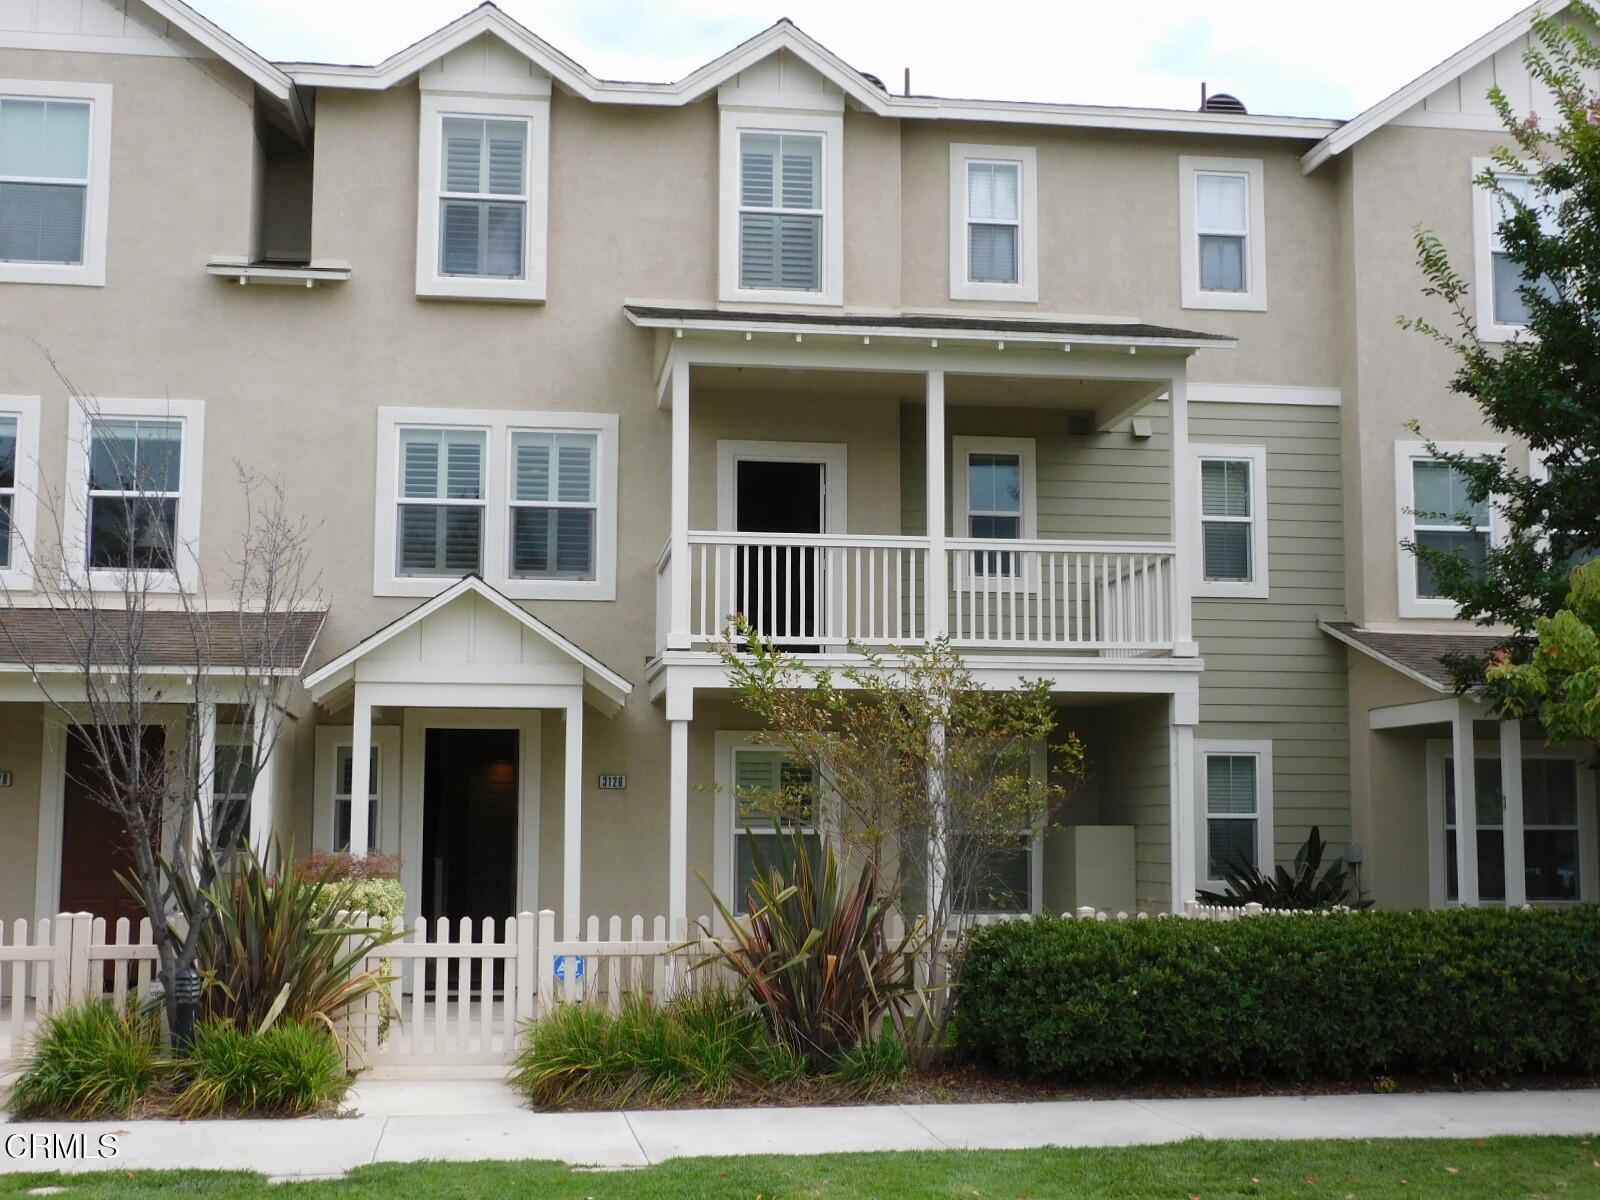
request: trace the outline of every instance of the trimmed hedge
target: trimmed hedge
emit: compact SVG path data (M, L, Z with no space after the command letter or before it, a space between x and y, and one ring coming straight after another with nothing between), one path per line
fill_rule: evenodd
M1535 1071L1590 1073L1600 1070L1600 907L1510 912L1502 909L1267 915L1222 923L1182 919L1095 921L1046 917L976 929L966 947L953 1030L955 1045L966 1058L1027 1079L1125 1081L1143 1077L1347 1079L1398 1073L1485 1078Z

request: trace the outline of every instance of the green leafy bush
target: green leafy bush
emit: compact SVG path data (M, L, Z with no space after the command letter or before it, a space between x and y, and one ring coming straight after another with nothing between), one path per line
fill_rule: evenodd
M173 1112L188 1117L214 1116L227 1112L243 1116L296 1116L323 1110L342 1097L350 1084L340 1048L325 1024L282 1019L263 1032L247 1033L224 1019L212 1017L199 1025L193 1046L178 1065L188 1079L173 1101Z
M954 1034L959 1051L972 1060L1027 1079L1128 1080L1142 1077L1346 1079L1403 1073L1488 1078L1539 1070L1593 1073L1600 1065L1600 907L1510 912L1504 909L1268 915L1225 922L1172 919L1104 922L1046 918L975 929L964 955Z
M587 1107L624 1108L631 1104L676 1101L689 1094L710 1102L726 1099L737 1086L756 1087L790 1081L804 1074L804 1062L773 1043L757 1010L723 991L682 995L659 1007L646 996L628 995L616 1014L587 1004L557 1004L543 1017L528 1024L527 1046L517 1058L511 1084L540 1108L576 1103Z
M1319 874L1327 843L1321 837L1319 827L1313 825L1307 840L1297 852L1292 873L1280 865L1265 871L1241 854L1225 867L1226 893L1199 890L1196 897L1202 902L1226 906L1240 906L1253 902L1268 908L1306 910L1341 906L1363 909L1372 907L1372 900L1359 897L1354 878L1343 856L1335 857L1324 872Z
M158 1014L137 1012L123 1017L108 1000L92 999L67 1009L47 1019L36 1033L21 1075L9 1094L7 1105L15 1117L26 1119L80 1119L126 1117L154 1085L164 1069L159 1052Z
M866 1099L892 1089L904 1081L910 1071L908 1048L904 1037L891 1027L884 1027L878 1034L865 1037L857 1043L842 1050L835 1061L834 1076L852 1087L858 1098Z

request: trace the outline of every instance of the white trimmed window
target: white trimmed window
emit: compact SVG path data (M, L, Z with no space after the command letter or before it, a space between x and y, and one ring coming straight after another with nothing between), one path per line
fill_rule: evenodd
M1456 617L1457 604L1441 594L1434 567L1404 543L1465 557L1470 562L1481 565L1500 535L1496 513L1488 500L1475 504L1469 500L1465 475L1447 463L1431 458L1424 443L1396 443L1396 481L1398 542L1399 614L1404 617ZM1484 444L1441 444L1440 450L1490 458L1503 453L1503 446Z
M714 876L718 893L735 913L747 912L746 897L755 873L755 846L773 864L780 860L782 839L798 835L813 863L820 866L826 839L826 818L818 784L808 766L792 761L782 748L758 742L756 734L720 731L716 735L716 801L717 841L714 854ZM770 811L781 794L787 815L779 819ZM793 812L795 800L809 794L810 804L801 812Z
M17 592L30 591L34 583L32 558L37 494L39 419L38 397L0 396L0 587Z
M1266 508L1265 447L1195 445L1193 449L1198 496L1195 508L1198 538L1196 594L1223 597L1265 598L1268 594L1268 532Z
M842 302L843 241L842 116L830 114L772 113L725 109L721 113L719 256L722 300L838 305Z
M1183 307L1263 311L1267 308L1264 173L1262 160L1179 156L1179 217L1181 244L1181 293Z
M1034 302L1038 299L1037 256L1038 239L1036 149L1021 147L952 144L950 148L950 294L952 299Z
M956 537L986 541L1028 540L1037 536L1037 494L1034 439L974 437L952 438L952 479ZM958 556L954 583L982 578L1016 580L1023 574L1023 556L994 548L966 547Z
M416 291L419 296L536 302L545 299L549 97L475 97L424 93L422 98Z
M1272 787L1272 743L1268 740L1225 741L1195 740L1198 843L1198 877L1203 886L1222 886L1225 874L1243 863L1270 871L1274 863Z
M1544 209L1535 191L1533 181L1526 177L1501 175L1497 179L1507 195L1474 186L1474 226L1476 271L1479 282L1477 289L1477 321L1480 334L1485 340L1502 341L1514 336L1525 327L1528 319L1528 305L1519 292L1524 285L1520 269L1508 256L1499 233L1499 224L1515 214L1511 196L1537 212L1541 229L1548 235L1558 230L1554 214ZM1474 176L1492 168L1492 159L1474 158L1473 163Z
M374 588L378 595L432 596L465 574L477 574L506 595L520 599L611 599L615 597L618 417L613 414L381 408Z
M104 284L110 148L111 89L109 85L0 80L0 282L51 283L99 286Z
M332 849L345 850L349 848L352 813L352 796L354 752L350 745L339 745L335 751L333 798L334 832ZM379 746L374 744L370 747L369 768L368 821L369 837L376 837L379 829L381 782L381 759Z
M193 590L198 580L204 405L197 401L98 400L90 412L75 404L71 409L67 488L73 509L64 531L66 571L71 576L85 570L90 588L122 589L130 571L145 572L151 590Z
M324 726L316 728L315 773L313 792L313 848L337 851L349 848L353 754L350 726ZM400 845L399 802L400 727L389 725L372 725L368 807L370 848L394 851Z
M250 832L249 804L254 778L252 770L254 753L249 727L223 726L218 729L212 764L212 792L213 832L230 818L238 822L237 846L248 844Z

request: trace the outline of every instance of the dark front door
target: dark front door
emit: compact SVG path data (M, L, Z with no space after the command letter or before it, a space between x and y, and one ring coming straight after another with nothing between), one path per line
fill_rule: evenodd
M471 917L475 924L490 916L500 923L516 912L518 824L518 731L491 729L430 729L426 732L421 913L430 919Z
M822 556L817 547L752 544L739 546L735 586L738 609L764 635L780 639L792 649L814 648L821 632ZM823 532L825 465L819 462L763 460L741 460L737 462L735 529L741 532L815 534Z
M118 918L128 917L135 925L146 913L117 877L120 873L132 878L135 868L128 829L122 818L98 799L107 793L106 777L95 754L79 732L70 729L66 748L63 811L60 910L72 912L86 911L105 918L111 927ZM164 747L164 729L151 725L143 730L140 761L158 770ZM117 729L116 736L131 737L131 729Z

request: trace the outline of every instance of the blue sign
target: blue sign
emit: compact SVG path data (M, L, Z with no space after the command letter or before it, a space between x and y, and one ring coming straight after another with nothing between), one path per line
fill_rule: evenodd
M554 975L557 980L565 981L567 977L567 965L569 956L561 955L554 958ZM573 978L576 980L584 978L585 970L585 959L581 956L571 956L573 964Z

